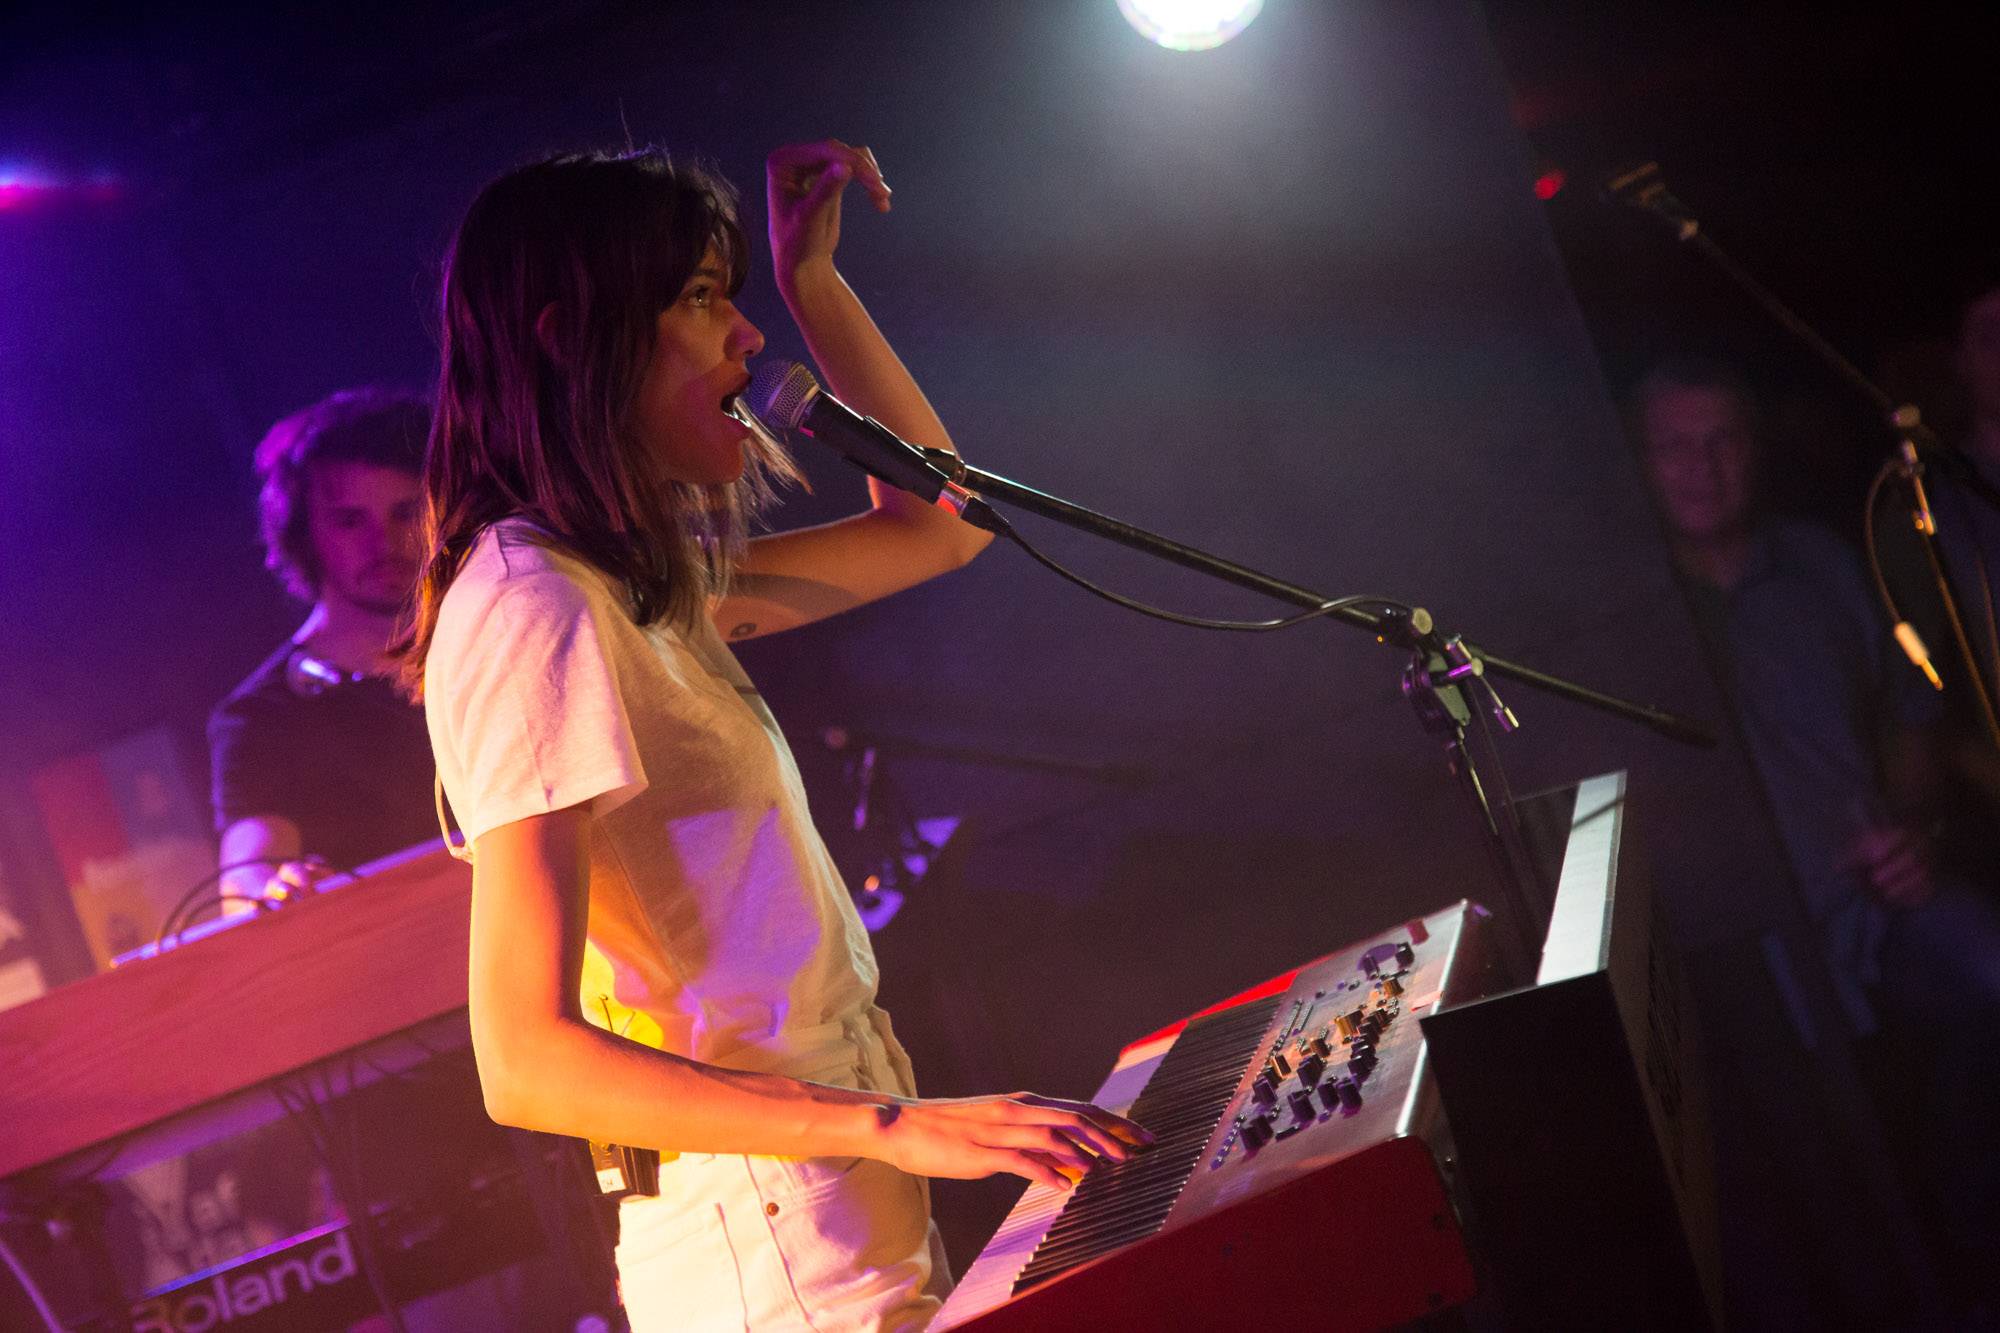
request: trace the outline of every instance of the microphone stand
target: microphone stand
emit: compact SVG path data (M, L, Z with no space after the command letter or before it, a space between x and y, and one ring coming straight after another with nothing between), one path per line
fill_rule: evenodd
M1603 181L1602 197L1655 217L1667 226L1679 241L1699 253L1808 349L1867 399L1898 436L1898 449L1883 469L1902 478L1909 489L1911 518L1943 602L1946 619L1963 662L1989 738L2000 749L2000 715L1962 622L1961 605L1936 539L1937 523L1924 483L1927 464L1934 466L1996 513L2000 513L2000 494L1961 453L1944 445L1924 423L1915 404L1900 404L1743 268L1708 236L1690 209L1668 190L1656 163L1648 162L1615 173ZM1892 601L1888 608L1892 621L1902 619Z
M1459 636L1441 631L1424 608L1379 612L1350 605L1331 610L1325 618L1343 621L1408 654L1401 686L1426 731L1441 739L1448 769L1478 817L1483 840L1505 898L1511 929L1500 934L1512 976L1530 978L1549 904L1538 886L1490 731L1510 732L1520 725L1495 688L1492 677L1505 678L1649 728L1681 744L1712 748L1716 737L1700 724L1658 708L1620 698L1487 652ZM1057 522L1304 609L1320 608L1333 599L962 462L947 451L921 449L941 470L961 470L960 485L982 498L1002 501ZM1471 741L1475 729L1487 739L1486 760L1496 781L1486 781Z

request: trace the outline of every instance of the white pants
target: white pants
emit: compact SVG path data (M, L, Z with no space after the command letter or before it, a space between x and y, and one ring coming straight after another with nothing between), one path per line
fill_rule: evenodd
M938 1310L951 1284L940 1238L929 1218L928 1182L868 1158L794 1158L683 1154L662 1166L659 1197L627 1199L621 1206L617 1259L621 1296L635 1333L796 1330L830 1333L920 1330ZM907 1060L878 1011L854 1024L855 1084L914 1096Z

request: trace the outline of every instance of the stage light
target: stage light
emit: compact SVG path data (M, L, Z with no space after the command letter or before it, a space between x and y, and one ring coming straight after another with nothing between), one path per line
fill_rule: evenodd
M0 162L0 211L29 206L42 200L52 193L56 184L42 173L34 169L20 164Z
M1118 0L1118 7L1128 22L1145 37L1165 48L1184 52L1214 48L1238 35L1260 13L1264 0Z
M103 203L118 200L123 188L119 177L110 171L99 171L84 179L54 174L22 163L0 161L0 212L46 205L60 205L74 202Z

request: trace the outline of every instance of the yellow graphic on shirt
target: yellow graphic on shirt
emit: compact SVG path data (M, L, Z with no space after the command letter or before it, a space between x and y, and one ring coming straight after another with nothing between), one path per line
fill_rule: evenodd
M649 1015L621 1004L616 997L616 977L614 965L592 943L586 940L579 997L586 1017L593 1025L655 1049L664 1049L664 1033L658 1022Z
M621 1004L616 997L616 973L612 962L587 939L584 953L580 989L580 999L587 1021L614 1034L656 1049L664 1049L664 1031L651 1016ZM612 1146L592 1143L593 1154L611 1155L620 1151ZM660 1163L674 1161L678 1153L664 1151L659 1153ZM600 1185L606 1182L601 1166L599 1175Z

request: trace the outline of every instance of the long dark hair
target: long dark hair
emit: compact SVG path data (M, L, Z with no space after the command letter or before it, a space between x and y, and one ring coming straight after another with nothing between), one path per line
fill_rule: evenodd
M405 687L417 694L442 599L481 530L502 517L523 515L556 546L583 558L624 587L635 622L691 625L725 586L755 512L771 499L774 480L797 478L784 453L756 440L742 480L722 486L692 486L662 477L629 428L634 400L654 343L657 316L675 302L712 244L727 264L731 296L743 285L748 256L733 189L716 175L650 148L617 154L591 153L559 156L511 171L488 184L466 212L445 259L440 322L440 377L424 472L426 556L408 630L395 646ZM538 331L538 316L552 306L552 321Z

